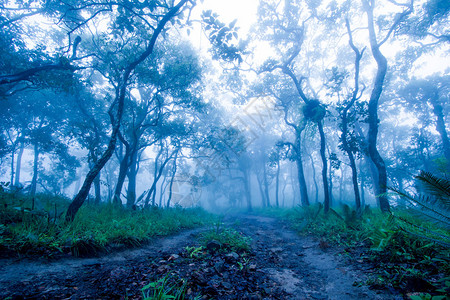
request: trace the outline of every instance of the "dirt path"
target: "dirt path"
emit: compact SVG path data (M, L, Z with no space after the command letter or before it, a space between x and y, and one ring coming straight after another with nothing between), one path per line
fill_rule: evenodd
M366 286L355 286L367 279L367 274L357 269L343 258L338 256L339 251L335 249L322 250L319 246L319 241L312 238L300 237L284 224L272 218L257 216L246 216L238 219L237 226L243 232L253 238L253 248L257 254L255 258L259 265L261 271L267 274L289 295L286 299L404 299L399 295L395 295L387 291L377 291L371 290Z
M158 239L143 248L114 253L98 258L66 259L50 262L0 260L0 298L21 299L125 299L142 298L141 288L145 285L169 274L186 279L188 283L187 294L192 297L201 293L207 299L402 299L402 296L390 294L386 291L374 291L365 286L354 286L354 282L364 282L367 275L337 256L338 250L328 249L326 253L320 249L317 240L299 237L280 222L272 218L242 215L225 217L225 223L252 238L252 250L249 255L230 253L204 253L197 258L189 256L184 247L198 245L196 235L204 229L186 231L174 236Z

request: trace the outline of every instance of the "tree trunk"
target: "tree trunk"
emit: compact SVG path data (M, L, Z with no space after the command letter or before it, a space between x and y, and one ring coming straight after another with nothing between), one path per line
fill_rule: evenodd
M99 174L95 177L94 182L95 199L94 202L95 205L99 205L101 202L101 172L99 172Z
M387 60L381 52L380 50L380 46L377 42L374 25L373 10L374 1L371 5L363 0L363 4L366 10L368 18L368 26L370 42L372 54L377 64L377 71L373 88L370 97L368 108L368 121L369 125L368 140L368 149L369 155L376 167L378 172L378 182L376 188L376 196L382 212L390 212L390 206L387 194L387 173L384 161L379 153L377 149L377 140L379 124L378 113L378 103L383 90L383 86L387 70Z
M333 205L334 198L333 195L333 172L331 164L330 163L329 170L329 178L328 183L329 181L329 187L330 205Z
M356 210L359 215L361 214L361 200L359 192L358 182L357 175L356 163L352 152L350 150L348 154L349 157L351 170L352 170L352 177L353 187L355 199Z
M287 182L284 178L283 176L283 181L282 196L282 206L284 209L285 205L285 201L286 197L285 192L287 186Z
M14 181L14 177L15 159L15 155L16 149L15 144L13 144L11 152L11 162L10 181L10 185L13 186Z
M251 191L250 186L251 186L250 182L251 178L250 180L249 170L247 169L246 168L243 172L244 178L244 184L245 194L247 202L247 211L250 212L252 211Z
M169 187L169 195L166 207L169 208L171 203L170 203L172 198L173 192L173 187L174 179L176 175L177 169L177 160L178 154L177 152L174 158L173 166L172 175Z
M296 160L295 160L297 165L298 179L302 206L309 206L309 202L306 182L304 174L302 158L301 147L301 132L296 131L296 145L295 143L296 150Z
M364 187L365 183L365 177L362 171L363 166L362 159L360 159L359 169L360 175L361 187L360 185L361 193L361 204L363 211L365 208L365 191Z
M20 183L21 163L23 154L25 147L26 146L22 143L21 143L17 157L16 168L14 186L15 186L19 187Z
M100 182L101 176L101 172L99 172L99 174L95 177L94 182L95 199L94 201L95 205L99 205L101 202L101 186ZM92 151L91 156L92 160L94 163L95 164L97 160L97 158L93 152Z
M270 207L271 207L269 193L269 186L267 176L267 166L265 162L263 168L263 173L264 177L263 180L264 188L264 192L266 200L267 206Z
M328 213L330 206L330 202L329 189L327 171L327 161L325 153L325 146L326 148L325 140L325 136L323 128L322 120L321 120L317 122L318 127L320 136L320 153L322 161L323 166L322 169L322 176L324 192L324 213Z
M264 192L263 187L262 181L259 176L255 176L257 177L258 185L261 197L261 199L263 207L267 207L267 204Z
M167 176L165 175L162 180L160 186L159 204L158 205L159 207L163 207L163 197L164 197L167 186L169 183L166 184L167 178Z
M358 215L361 215L362 212L361 207L361 202L358 184L357 172L355 159L351 148L347 139L349 134L348 129L348 112L354 104L358 98L359 82L360 62L364 52L365 48L360 52L358 48L354 45L353 40L352 33L350 28L350 24L348 19L346 19L346 25L349 37L349 44L352 49L355 53L355 66L354 83L354 87L351 100L344 108L342 114L342 129L341 140L343 147L343 149L346 153L349 159L352 172L352 178L355 201L356 210Z
M166 158L159 168L157 168L157 162L161 154L162 154L163 149L162 147L159 153L155 159L155 170L153 183L145 200L145 207L148 207L149 202L151 197L152 201L152 206L156 206L156 200L157 184L160 178L161 177L165 167L167 164L179 150L179 149L174 150L171 155Z
M276 178L276 182L275 197L277 209L279 206L279 180L280 168L280 164L279 160L277 160L277 165Z
M137 166L137 150L134 150L130 157L130 163L128 169L127 178L128 176L128 185L127 194L126 205L128 208L132 208L135 204L136 200L136 188Z
M297 181L294 180L295 177L299 178L297 177L299 176L294 176L294 166L295 165L291 164L290 173L290 182L292 190L292 196L293 207L297 201L297 196L296 198L297 193L297 189L299 181L298 180L297 178ZM297 168L296 164L295 167L296 168Z
M312 177L315 189L315 203L318 203L318 192L319 190L316 178L316 174L314 162L312 155L312 154L307 155L309 156L311 162L312 172L313 172Z
M125 144L125 153L120 162L119 172L115 189L113 197L113 204L117 205L121 205L122 201L121 200L121 195L123 187L127 174L128 168L130 164L130 160L131 150L128 144Z
M443 147L443 150L447 165L450 166L450 144L446 129L442 105L434 103L433 101L433 111L437 118L436 129L439 133L441 136L442 143Z
M87 175L79 192L74 198L68 208L65 219L66 219L66 222L72 222L77 212L84 202L89 193L90 188L92 183L106 163L110 158L114 152L117 136L118 129L120 124L116 124L113 129L108 147L105 151L102 156L97 162L90 170ZM117 119L120 119L123 111L123 101L119 101L122 102L119 106L120 114L118 114Z
M37 142L34 145L34 153L33 172L32 180L31 182L30 197L33 198L35 197L37 187L38 169L39 152L39 148Z

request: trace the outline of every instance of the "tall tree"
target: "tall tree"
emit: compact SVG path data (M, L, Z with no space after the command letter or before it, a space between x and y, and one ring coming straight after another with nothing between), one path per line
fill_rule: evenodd
M190 0L180 0L177 4L170 5L167 3L158 7L156 3L151 3L150 11L161 11L159 15L152 15L153 22L157 22L155 26L150 25L146 20L143 25L149 25L150 29L153 29L152 35L146 44L145 48L135 54L136 59L132 59L122 67L117 75L118 82L115 86L115 99L111 107L116 109L114 115L111 109L110 113L112 124L112 131L108 147L97 162L88 173L82 187L71 203L67 211L66 216L66 221L73 221L74 217L88 195L90 187L95 178L112 155L115 148L124 108L125 99L130 83L130 77L137 66L146 60L152 53L156 44L158 37L162 32L169 21L178 17L182 9L187 7L188 3L193 4ZM122 22L121 26L126 25Z
M376 5L374 0L362 0L363 7L367 15L367 20L370 45L373 57L377 65L377 72L374 81L370 97L368 111L368 121L369 125L368 138L368 152L370 157L377 169L378 173L378 180L376 183L376 188L380 209L384 212L390 211L390 206L387 194L387 176L386 167L383 159L377 149L377 141L379 125L378 110L379 100L383 91L383 86L388 69L388 65L386 57L382 53L380 48L390 37L392 33L406 16L411 13L413 3L401 4L396 4L404 7L402 13L397 14L392 22L391 26L388 28L384 38L380 39L377 36L377 32L375 28L374 10Z

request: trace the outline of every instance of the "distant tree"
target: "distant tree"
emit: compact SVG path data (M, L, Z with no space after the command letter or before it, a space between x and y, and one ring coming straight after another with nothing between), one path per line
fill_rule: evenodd
M352 179L355 202L356 210L358 214L362 214L361 205L361 199L359 189L355 153L359 151L358 143L355 135L351 128L357 120L356 111L353 107L358 99L362 96L359 85L360 62L364 52L365 48L361 51L354 45L352 33L348 19L346 21L347 32L349 37L349 45L355 54L354 71L354 83L353 90L349 96L345 95L339 109L341 119L340 126L341 132L340 141L342 150L346 153L350 163L350 167L352 171ZM343 88L343 84L347 76L346 72L339 71L336 67L330 70L330 75L329 80L326 84L331 94L338 94L338 99Z
M424 79L419 79L411 80L404 88L399 91L400 96L406 100L406 104L414 109L416 116L420 116L422 121L426 124L426 121L432 118L431 114L433 114L435 119L435 127L441 138L442 148L442 152L448 164L450 161L450 144L448 134L446 127L446 116L448 116L448 107L450 92L450 76L435 76Z
M119 138L126 149L121 159L119 175L114 197L115 203L120 203L120 196L125 177L128 176L127 206L131 207L134 203L136 198L136 185L137 166L140 155L146 148L158 142L158 137L154 137L158 122L177 117L182 111L187 116L189 111L195 111L202 108L200 96L201 68L196 54L192 48L182 43L178 44L168 43L155 51L148 61L142 64L135 72L139 77L137 85L140 99L136 99L132 96L129 97L125 117L123 121Z
M274 33L268 36L274 44L278 43L278 50L285 53L279 62L269 59L263 66L261 70L271 72L279 70L291 79L298 94L299 98L304 104L302 111L305 121L310 121L317 125L320 138L320 154L322 161L322 179L324 191L324 211L328 213L330 201L327 173L327 161L325 153L326 146L325 135L323 128L323 122L326 112L325 106L317 99L315 99L317 95L312 91L313 97L305 95L303 82L307 77L296 74L296 62L302 49L302 44L306 37L306 24L310 18L302 16L302 4L287 1L282 9L283 14L281 19L277 11L281 9L276 3L267 1L260 4L260 23L263 28L271 28L270 32ZM306 188L306 183L302 189L302 203L307 206L308 203ZM300 20L304 17L303 21Z

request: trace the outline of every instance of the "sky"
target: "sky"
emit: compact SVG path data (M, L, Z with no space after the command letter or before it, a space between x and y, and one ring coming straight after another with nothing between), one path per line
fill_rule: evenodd
M203 4L199 3L199 8L202 10L206 10L210 9L217 13L222 17L223 21L228 23L234 20L234 19L238 19L238 26L240 27L243 34L247 33L251 24L255 23L256 19L256 14L259 1L257 0L225 0L227 1L219 0L205 0Z

